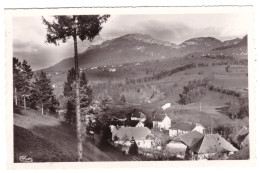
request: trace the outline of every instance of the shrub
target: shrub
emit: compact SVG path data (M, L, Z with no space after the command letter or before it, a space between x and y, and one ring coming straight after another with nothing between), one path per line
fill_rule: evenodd
M138 147L135 141L131 144L131 145L129 149L129 152L127 152L131 155L137 155L138 153Z
M125 97L126 96L122 95L120 101L123 103L127 102L126 101Z

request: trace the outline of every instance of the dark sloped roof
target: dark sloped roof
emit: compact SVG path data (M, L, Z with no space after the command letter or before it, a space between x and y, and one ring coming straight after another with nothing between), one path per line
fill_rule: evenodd
M180 136L178 136L172 139L172 141L177 142L181 142L188 146L189 147L190 147L197 142L202 138L203 138L204 135L196 131L192 131L192 132L187 133Z
M171 127L170 128L170 129L175 130L190 131L192 131L196 126L194 123L190 122L181 121L175 124Z
M231 152L238 151L238 150L223 138L220 135L216 134L206 134L208 135L204 135L204 137L199 140L193 145L189 148L196 153L200 154L213 153Z
M146 139L147 135L151 134L151 130L146 127L122 127L118 129L116 129L113 131L113 135L115 135L120 139L124 139L122 138L127 137L129 140L133 138L132 137L136 140L141 140L139 139L143 140Z
M249 146L248 146L244 148L237 152L236 152L229 157L228 160L245 160L249 159L250 154L249 153Z
M247 127L243 127L235 136L235 137L238 136L243 136L248 134L249 133L249 129Z
M153 130L152 133L154 135L160 139L163 143L167 141L171 140L171 138L168 134L156 131Z
M242 127L244 128L240 129L240 131L235 134L232 138L232 140L236 143L240 145L242 142L246 142L248 143L247 139L248 140L249 129L246 127Z
M249 146L249 134L247 134L244 138L242 142L241 143L241 147L244 147Z
M199 132L195 131L193 131L188 133L187 133L180 136L181 141L186 145L189 147L196 143L198 141L202 138L203 138L204 135Z
M182 142L181 138L179 137L181 136L177 136L170 141L181 142Z

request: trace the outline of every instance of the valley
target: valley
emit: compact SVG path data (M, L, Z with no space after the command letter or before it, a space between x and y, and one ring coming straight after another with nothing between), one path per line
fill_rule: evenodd
M248 95L248 89L247 45L245 41L246 37L222 42L212 38L201 38L188 40L179 45L166 43L158 40L155 40L148 36L134 34L107 41L101 44L88 49L81 54L80 71L85 73L95 96L102 94L107 95L112 98L111 106L120 104L122 108L126 107L137 108L145 112L152 117L154 113L162 113L161 106L169 102L173 105L165 111L172 119L173 122L182 121L191 121L198 122L207 127L211 126L216 127L220 125L232 126L238 129L244 126L248 126L248 118L233 120L227 115L227 112L218 110L228 106L236 97L217 92L207 91L207 94L199 98L195 101L189 104L180 104L180 95L183 91L183 87L193 80L200 80L208 78L213 86L241 93L241 95ZM62 65L63 70L59 74L51 76L52 83L55 85L54 92L59 98L63 98L63 85L66 78L66 66ZM138 48L134 50L130 49L132 45L137 46L141 41L147 51L157 52L156 58L146 52L141 56ZM91 58L92 54L97 50L101 50L95 60ZM59 69L59 64L44 70L47 72L55 67ZM120 102L123 95L125 98L125 103ZM101 52L103 57L109 60L101 60ZM118 54L121 46L124 51ZM230 66L230 71L226 70L226 66ZM102 51L109 51L109 55ZM69 59L63 61L69 62ZM114 54L112 58L110 54ZM86 64L91 59L90 63Z

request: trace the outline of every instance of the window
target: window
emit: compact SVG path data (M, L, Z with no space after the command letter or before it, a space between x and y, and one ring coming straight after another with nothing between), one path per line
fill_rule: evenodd
M137 142L137 145L140 145L140 142Z

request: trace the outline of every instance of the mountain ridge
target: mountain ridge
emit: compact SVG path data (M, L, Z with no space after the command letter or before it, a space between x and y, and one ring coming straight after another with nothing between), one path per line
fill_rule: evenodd
M98 45L93 45L87 48L86 50L79 54L79 61L80 67L95 67L100 66L121 64L130 63L142 62L152 60L158 60L168 58L181 57L197 52L206 52L223 48L225 49L237 47L242 46L248 46L243 42L248 42L244 38L248 36L244 36L242 39L236 38L232 40L221 41L213 37L198 37L189 39L179 44L176 44L168 41L158 40L147 34L142 34L134 33L132 34L127 34L119 37L104 41ZM58 63L53 65L43 71L65 71L74 66L74 58L70 57L62 60Z

